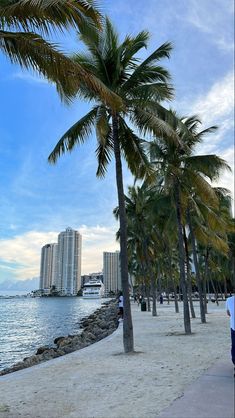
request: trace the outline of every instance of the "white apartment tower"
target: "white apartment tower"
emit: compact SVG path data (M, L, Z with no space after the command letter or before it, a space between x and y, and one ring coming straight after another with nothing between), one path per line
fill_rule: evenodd
M45 293L49 293L51 286L55 285L56 283L57 271L57 250L58 246L55 242L50 244L46 244L46 245L42 247L41 254L40 278L40 283L39 288L44 290Z
M118 251L114 252L104 252L103 255L103 277L105 289L105 292L106 296L109 292L113 292L115 293L121 290L122 289L121 282L120 260L120 253L121 252Z
M66 231L60 233L58 237L58 270L56 284L56 289L63 295L76 295L81 287L81 252L82 238L78 231L76 231L70 228L67 228Z

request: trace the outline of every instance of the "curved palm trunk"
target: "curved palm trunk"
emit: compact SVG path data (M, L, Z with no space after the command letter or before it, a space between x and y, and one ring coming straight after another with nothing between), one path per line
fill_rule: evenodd
M195 269L197 285L198 289L199 297L200 311L201 321L202 323L206 323L206 318L204 306L203 295L201 281L200 273L197 255L196 246L196 242L194 232L192 225L190 213L189 208L187 208L187 219L190 232L191 236L192 247L193 253L193 257Z
M179 253L180 280L180 283L182 291L183 297L184 319L184 326L186 334L191 334L191 326L189 308L188 301L187 288L187 284L185 274L185 252L183 240L183 229L181 212L180 190L178 181L176 178L175 183L175 199L177 218L178 239Z
M188 242L186 234L185 227L183 227L183 233L185 249L186 261L187 275L188 287L189 301L191 314L192 318L196 318L195 312L192 299L192 279L190 273L189 253L188 246Z
M116 180L118 195L119 214L120 224L120 252L121 270L122 286L124 305L123 339L124 349L124 353L133 352L134 350L134 345L133 330L131 310L129 292L128 269L127 239L127 225L125 205L125 200L123 184L122 168L120 150L119 140L118 133L118 118L116 115L112 115L112 121L113 137L114 149L116 168Z

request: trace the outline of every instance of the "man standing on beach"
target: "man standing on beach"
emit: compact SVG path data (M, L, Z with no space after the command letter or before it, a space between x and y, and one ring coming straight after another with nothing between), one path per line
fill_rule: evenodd
M232 361L235 367L235 296L232 296L228 298L226 302L226 307L227 313L230 318L231 336L231 341L232 345L231 352Z

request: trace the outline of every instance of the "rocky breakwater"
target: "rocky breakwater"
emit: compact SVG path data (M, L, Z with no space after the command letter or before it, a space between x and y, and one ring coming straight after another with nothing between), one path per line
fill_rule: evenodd
M24 358L23 361L17 363L10 367L0 371L0 376L44 362L60 356L62 356L85 347L90 345L106 337L115 331L118 326L117 309L117 304L116 300L112 300L105 303L91 315L81 320L80 323L81 333L77 335L71 335L58 337L54 341L55 346L53 347L44 346L38 348L36 354L29 357Z

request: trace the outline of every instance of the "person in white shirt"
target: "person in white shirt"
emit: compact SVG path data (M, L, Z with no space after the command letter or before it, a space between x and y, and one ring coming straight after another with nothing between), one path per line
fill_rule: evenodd
M231 349L231 353L232 361L235 367L235 296L231 296L233 297L229 297L226 301L226 307L227 313L230 318L231 337L231 342L232 346Z

